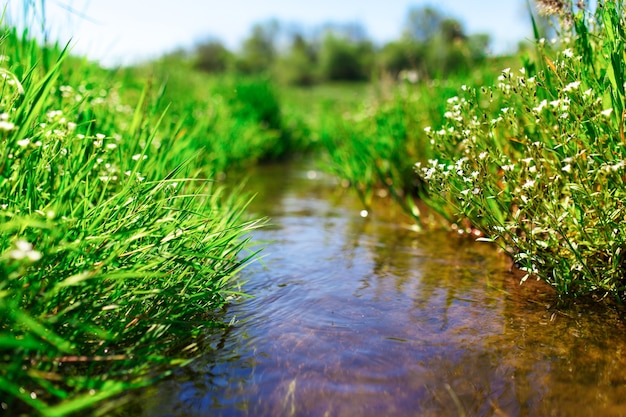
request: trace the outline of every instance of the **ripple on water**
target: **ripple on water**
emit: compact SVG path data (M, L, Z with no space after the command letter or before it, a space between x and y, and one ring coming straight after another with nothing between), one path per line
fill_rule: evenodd
M263 253L264 261L244 270L245 290L255 296L231 305L228 315L237 319L236 325L218 337L207 354L172 378L144 392L132 415L167 416L458 416L626 415L626 345L624 321L616 314L550 307L555 302L552 292L540 283L528 282L521 287L506 258L488 245L454 237L446 233L416 234L401 226L404 219L391 208L378 208L366 219L359 217L360 203L320 175L293 174L284 167L270 167L251 182L258 189L259 199L250 209L270 217L274 226L253 232L256 239L271 242Z

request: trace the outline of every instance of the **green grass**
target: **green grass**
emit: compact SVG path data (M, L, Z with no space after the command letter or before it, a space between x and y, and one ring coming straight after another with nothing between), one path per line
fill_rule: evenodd
M377 196L390 196L415 218L416 224L420 224L421 214L415 203L416 196L424 190L424 184L415 174L413 167L416 161L425 161L433 156L433 150L423 130L425 126L442 121L447 99L455 95L461 82L481 83L495 78L497 74L488 65L469 76L445 81L433 80L416 83L383 80L373 85L356 99L349 101L336 99L326 101L327 105L319 111L318 134L328 153L330 170L351 185L356 191L367 209L371 207L373 198Z
M625 17L622 2L602 1L596 11L578 9L570 2L562 12L557 42L553 44L537 37L536 48L512 58L494 59L468 76L439 82L398 83L386 90L382 84L355 106L338 112L331 106L321 110L319 134L329 154L331 170L351 184L368 208L375 196L391 196L421 225L432 226L432 218L419 211L414 203L417 196L421 196L431 209L459 230L480 230L483 239L493 242L509 253L518 266L531 277L546 280L565 298L584 295L621 301L626 297L625 265L623 250L626 215L624 211L624 146L624 72ZM416 162L419 177L412 168Z
M219 176L229 171L245 169L253 164L279 160L295 153L306 151L309 146L308 131L303 121L282 103L278 89L270 79L260 76L239 76L232 74L217 75L198 72L184 61L163 59L159 61L134 68L120 70L124 87L139 96L145 79L152 79L155 85L166 85L157 109L168 112L167 123L179 125L187 143L186 149L200 158L199 163Z
M72 56L59 46L42 47L25 35L6 27L0 35L0 77L0 276L0 389L3 409L11 415L23 413L58 416L80 411L102 413L116 404L111 399L132 388L148 384L196 356L204 333L215 327L223 327L222 308L233 297L240 296L236 275L255 256L246 250L249 231L261 224L243 215L248 199L242 190L227 191L209 178L227 165L198 144L215 125L196 126L180 111L169 114L161 87L144 80L142 90L114 83L118 76ZM239 121L234 103L213 102L214 124L223 124L220 133ZM226 146L228 139L212 146Z
M486 240L495 242L512 256L516 263L531 276L547 281L563 296L591 295L598 299L608 297L621 302L625 298L624 261L623 247L626 222L624 111L624 31L625 17L622 2L603 1L594 14L586 10L574 10L565 16L573 25L562 25L559 40L553 51L543 39L537 39L537 59L520 70L504 70L493 87L467 88L449 103L447 122L440 128L430 129L430 136L436 147L437 157L421 168L422 177L430 184L431 205L453 217L467 219L484 233Z

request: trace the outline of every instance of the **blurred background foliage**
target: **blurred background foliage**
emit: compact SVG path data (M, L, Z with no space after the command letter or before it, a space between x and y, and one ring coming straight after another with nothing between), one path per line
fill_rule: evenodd
M421 6L408 9L401 37L382 45L377 45L368 37L366 29L359 23L326 23L312 30L307 30L296 24L287 24L274 19L255 24L238 51L231 51L218 39L209 37L186 49L179 49L165 55L163 60L189 63L195 69L210 73L223 73L228 72L249 75L268 75L282 84L304 86L335 81L362 81L371 79L375 75L388 74L395 78L408 73L413 80L445 77L451 74L468 73L474 66L479 65L489 56L490 37L486 34L468 34L460 20L448 16L433 6Z

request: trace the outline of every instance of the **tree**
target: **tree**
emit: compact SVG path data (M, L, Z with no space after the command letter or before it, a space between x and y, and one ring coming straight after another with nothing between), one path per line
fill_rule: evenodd
M430 6L422 6L409 9L405 25L404 36L416 41L424 43L429 41L439 33L444 17L440 11Z
M409 9L404 34L405 49L412 44L413 50L421 51L420 57L421 61L420 66L406 69L417 69L421 76L431 77L446 76L450 74L469 72L473 65L485 59L489 40L488 35L479 35L467 36L461 22L454 18L446 16L431 6L422 7Z
M317 54L313 46L309 44L302 34L298 33L294 33L289 50L286 54L278 58L275 65L274 72L280 81L288 84L297 85L312 85L316 80L316 68Z
M425 56L424 45L409 39L403 39L385 44L379 52L379 62L380 68L395 77L404 70L415 70L419 72L423 71L425 63Z
M232 60L232 55L224 46L220 41L214 40L208 40L197 45L194 50L195 60L195 67L201 71L212 72L223 72L229 68Z
M440 23L437 34L441 36L446 44L450 44L456 42L461 42L465 40L466 36L464 32L463 28L460 22L453 18L444 18Z
M320 71L323 79L334 81L340 80L351 81L364 80L369 77L373 65L374 49L372 43L368 41L355 42L328 32L324 39L320 53Z
M254 25L250 37L245 40L243 46L237 65L238 70L247 73L259 73L268 71L271 67L276 57L276 39L280 30L280 26L277 20L271 20L264 23L259 23Z
M487 54L491 41L489 34L473 34L468 37L466 41L468 49L469 49L470 59L472 63L481 63L487 58Z

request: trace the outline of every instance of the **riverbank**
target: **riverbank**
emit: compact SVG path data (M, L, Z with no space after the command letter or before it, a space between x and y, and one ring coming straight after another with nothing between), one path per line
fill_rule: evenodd
M96 65L70 55L60 46L41 46L26 35L4 27L1 40L0 161L0 332L2 411L11 415L34 414L56 416L95 411L102 413L116 405L112 398L133 388L148 385L196 356L204 333L225 326L222 308L241 295L237 275L256 255L248 250L248 234L263 223L263 219L250 219L244 212L251 196L241 189L226 189L211 179L220 172L221 164L236 163L236 154L201 152L199 144L210 124L235 132L245 131L259 140L275 137L249 115L236 116L233 104L221 106L204 124L197 125L183 114L162 110L160 87L146 79L120 84L119 73L103 70ZM210 145L225 148L232 145L228 136Z

